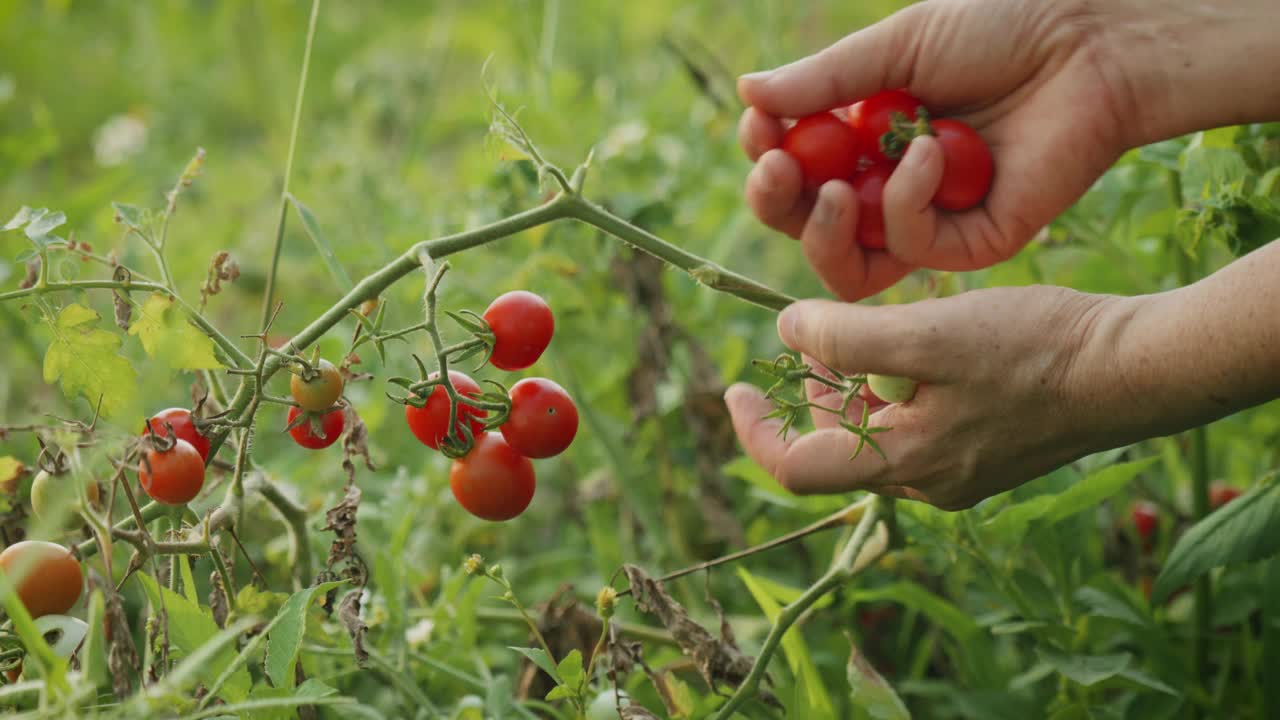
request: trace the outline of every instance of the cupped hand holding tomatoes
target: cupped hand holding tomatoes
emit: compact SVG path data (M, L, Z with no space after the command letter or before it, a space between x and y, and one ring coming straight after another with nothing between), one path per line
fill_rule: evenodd
M345 421L343 410L339 408L321 414L308 411L306 417L296 424L302 411L296 407L290 407L287 417L286 426L291 437L299 446L310 449L322 449L328 447L337 441L343 432Z
M29 613L36 618L47 615L64 614L75 605L82 591L83 581L80 563L67 548L54 543L41 541L22 541L6 547L0 554L0 570L14 586L17 594Z
M489 326L494 336L493 346L489 361L496 368L508 371L522 370L532 365L538 360L549 344L555 329L554 316L548 304L536 293L520 290L506 293L495 299L483 313L483 318Z
M303 409L315 412L325 411L332 407L342 395L344 384L340 371L327 360L321 359L310 370L296 373L291 377L290 387L293 398ZM304 374L310 375L304 379Z
M559 384L544 378L527 378L516 383L509 391L511 407L507 420L501 425L501 433L511 447L526 457L538 459L551 457L560 454L571 444L576 434L579 422L577 407L566 391Z
M505 521L520 515L530 504L536 489L535 473L531 460L511 447L501 434L484 433L476 438L474 446L466 455L453 461L450 471L450 488L457 502L472 515L490 521Z
M191 444L201 456L202 461L207 461L211 446L211 440L196 429L192 413L185 408L173 407L161 411L152 416L144 427L142 435L148 434L148 429L158 435L165 436L171 427L175 436Z
M405 417L410 430L418 440L428 447L436 450L450 433L459 440L462 436L464 427L468 428L473 437L479 435L483 430L486 411L463 402L458 402L453 433L449 427L450 401L447 390L441 385L434 385L421 408L410 404L405 404ZM482 393L480 386L467 374L454 370L449 370L449 379L455 391L462 397L476 397ZM429 380L440 377L437 372L430 375Z
M153 441L144 441L143 457L138 466L139 483L150 498L160 503L168 505L184 505L196 497L202 488L205 478L205 463L191 444L182 439L173 439L171 447L169 439L159 438Z

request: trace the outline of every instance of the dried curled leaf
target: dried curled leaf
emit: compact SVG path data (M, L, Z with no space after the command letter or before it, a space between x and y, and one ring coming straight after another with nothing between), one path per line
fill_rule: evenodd
M326 511L326 525L321 529L335 533L335 538L331 544L328 559L328 567L331 569L339 563L352 562L354 557L354 548L357 537L357 515L362 493L358 486L349 483L344 498L338 504ZM363 582L357 584L363 586Z
M88 592L92 593L95 589L101 591L104 599L104 621L108 646L108 668L111 674L113 691L118 698L128 697L132 690L130 678L134 676L140 667L140 661L123 603L123 596L119 594L111 583L105 581L95 571L88 574Z
M208 298L222 292L222 282L233 282L240 277L240 269L237 263L228 251L223 250L216 253L211 259L205 283L201 287L201 293L202 303L207 302Z
M632 565L624 565L623 570L628 579L637 609L644 613L656 616L669 631L684 653L692 659L701 676L710 688L717 691L722 683L736 687L748 676L754 660L740 651L730 639L718 639L691 618L686 610L669 595L661 583L652 579L641 569Z
M338 617L349 634L352 640L354 653L358 663L362 666L367 662L369 655L364 643L368 627L360 617L362 589L350 591L343 599L338 608Z

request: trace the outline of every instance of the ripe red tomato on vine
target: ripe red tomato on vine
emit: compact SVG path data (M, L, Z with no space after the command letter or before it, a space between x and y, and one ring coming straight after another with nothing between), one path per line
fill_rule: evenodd
M1159 512L1157 506L1148 501L1140 501L1133 504L1130 510L1132 521L1139 536L1146 547L1150 547L1159 523Z
M173 407L158 412L149 419L149 424L152 431L158 435L165 436L168 432L167 428L171 426L176 437L190 443L201 456L202 461L206 461L211 448L211 441L196 429L192 413L185 408ZM148 434L145 425L142 434Z
M345 421L342 409L338 408L330 411L320 416L320 435L316 434L310 417L297 426L289 427L288 431L295 443L302 447L310 449L321 449L326 448L336 442L343 432ZM286 426L292 426L302 411L296 407L290 407L287 418Z
M405 417L410 430L418 440L428 447L438 449L441 443L450 433L449 423L450 401L446 389L441 385L435 385L421 408L405 404ZM473 437L483 432L485 413L482 409L460 402L457 407L453 435L460 438L464 425L469 428ZM481 394L481 387L468 375L459 371L449 370L449 381L460 396L475 397ZM440 377L437 371L429 379Z
M494 344L489 362L495 367L507 371L522 370L534 364L546 349L554 333L555 326L553 314L548 304L538 295L529 291L519 290L506 293L493 300L482 316L494 334Z
M1217 509L1241 496L1242 492L1240 490L1221 481L1216 481L1210 484L1209 493L1210 503L1211 509Z
M793 157L800 166L807 186L816 188L833 179L847 180L853 176L863 155L871 151L863 135L830 112L823 112L801 118L783 134L781 146L782 150Z
M163 450L158 447L149 447L144 450L144 456L138 467L139 483L148 496L157 502L168 505L184 505L196 497L202 488L205 478L205 463L191 444L181 439L174 439L172 447ZM168 442L161 438L160 443Z
M80 563L67 548L51 542L28 540L10 545L0 553L0 570L13 585L19 598L33 618L54 614L64 614L74 606L82 592L83 580Z
M521 454L530 458L547 458L560 454L571 444L576 434L579 422L578 412L575 404L566 391L556 383L546 378L527 378L516 383L509 392L511 407L508 418L501 427L501 433L508 443Z
M450 471L450 488L457 502L474 516L491 521L503 521L512 519L523 513L532 500L536 488L535 473L531 460L510 446L501 434L485 433L476 438L473 448L464 456L453 461Z
M326 410L333 406L341 396L344 384L340 371L329 361L322 359L312 367L316 374L309 379L305 379L299 374L295 374L291 377L290 384L291 393L294 399L303 409L318 412Z

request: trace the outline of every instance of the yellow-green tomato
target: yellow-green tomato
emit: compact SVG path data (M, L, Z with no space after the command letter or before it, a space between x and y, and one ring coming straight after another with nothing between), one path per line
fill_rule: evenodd
M868 387L874 395L887 403L905 403L914 397L917 387L916 381L907 378L872 374L868 374L867 379Z
M45 471L40 471L33 480L31 491L31 506L36 517L47 523L61 521L62 528L73 529L81 525L82 521L77 512L79 496L75 477L71 475L53 475ZM88 482L85 486L86 496L90 502L96 504L99 498L99 491L96 483Z
M308 381L296 373L291 379L291 392L294 399L303 409L318 412L328 410L341 396L344 384L340 371L329 361L321 359L314 367L315 374Z

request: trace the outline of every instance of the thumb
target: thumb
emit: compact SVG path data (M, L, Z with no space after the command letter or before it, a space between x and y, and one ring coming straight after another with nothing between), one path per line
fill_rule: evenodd
M789 348L811 356L827 366L842 373L872 373L904 376L923 381L936 380L932 366L940 330L937 320L928 318L928 302L905 305L868 306L823 300L801 300L787 307L778 318L778 335Z
M907 83L912 71L908 61L913 55L906 51L922 22L919 13L928 11L926 4L911 6L876 24L854 33L817 53L776 69L742 76L738 83L738 92L743 102L774 116L796 118L850 104L883 90L901 87Z

